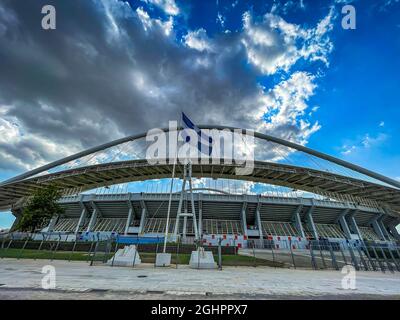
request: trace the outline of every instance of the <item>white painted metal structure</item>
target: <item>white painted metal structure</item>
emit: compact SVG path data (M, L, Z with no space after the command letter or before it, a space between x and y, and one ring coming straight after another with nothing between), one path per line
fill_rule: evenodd
M399 237L393 228L400 222L399 218L383 214L383 211L365 206L336 201L303 198L269 197L250 195L235 195L194 193L194 206L198 214L197 225L200 235L247 235L248 237L263 238L270 236L279 236L309 238L328 238L347 239L362 238L367 240L384 241L395 241ZM75 232L117 232L121 234L143 234L163 237L165 231L169 194L149 194L143 193L129 194L99 195L89 194L85 195L65 197L60 200L61 205L65 208L65 217L59 218L52 231ZM181 194L172 194L171 217L169 233L173 233ZM195 230L192 219L188 221L184 227L181 223L177 233L195 237ZM95 223L91 218L94 212L98 212ZM190 214L192 209L190 204L187 209Z
M260 143L273 143L281 147L288 148L342 168L337 173L324 166L318 169L294 164L286 164L266 159L256 159L253 172L249 175L237 175L235 169L242 165L235 163L229 163L222 158L219 163L192 161L192 176L197 178L230 179L252 181L302 190L323 196L330 200L323 201L314 199L292 198L257 197L242 195L227 195L195 194L194 206L199 214L199 223L186 223L185 232L190 235L197 227L200 233L217 233L241 234L251 237L266 237L272 235L308 237L343 237L350 238L354 235L364 238L391 240L398 236L394 228L399 223L400 211L400 182L358 166L294 143L260 133L253 133ZM173 163L149 164L147 160L140 158L92 164L89 163L67 167L65 165L127 143L134 142L144 138L146 134L139 134L110 142L59 160L8 180L0 184L0 209L11 209L17 217L26 198L35 190L50 184L54 184L60 187L66 195L120 183L172 177ZM58 218L53 230L71 232L94 231L115 231L122 234L137 233L159 234L165 225L165 194L124 194L106 196L82 195L62 198L61 202L66 208L66 216ZM171 222L169 232L173 233L178 203L176 198L180 195L173 195ZM176 165L177 176L183 176L183 165ZM199 126L208 129L227 129L221 126Z

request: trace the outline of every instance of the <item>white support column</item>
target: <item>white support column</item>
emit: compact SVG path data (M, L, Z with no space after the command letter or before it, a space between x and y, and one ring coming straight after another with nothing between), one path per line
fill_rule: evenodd
M337 220L336 223L339 223L347 239L351 240L351 233L348 225L346 219L346 215L348 214L349 210L350 209L345 209L340 215Z
M131 202L129 199L128 204L129 210L124 232L124 235L127 235L128 233L129 228L131 224L133 212L133 207Z
M95 202L93 201L91 201L91 206L94 210L93 211L88 225L87 232L89 232L93 231L93 230L96 225L97 219L103 216L100 210L97 206Z
M382 230L381 229L380 224L379 226L378 220L383 214L380 215L376 216L372 219L371 218L370 222L369 222L376 234L379 236L380 240L386 241L384 240L386 240Z
M203 234L202 217L202 193L199 193L198 195L199 203L198 201L199 209L199 214L198 227L199 237L201 238Z
M185 201L184 204L184 214L185 214L183 218L183 222L182 237L185 238L186 238L187 219L188 209L187 205L187 201Z
M293 215L292 221L293 220L294 220L296 227L302 238L306 238L303 227L301 222L300 213L303 207L303 205L299 205L296 209Z
M352 232L357 234L358 235L360 240L364 240L363 239L362 235L359 229L355 219L354 217L358 210L355 210L349 217L350 227L352 230Z
M191 164L188 168L189 172L189 185L191 198L192 214L193 225L195 234L195 239L197 240L200 238L199 235L197 221L196 216L196 212L195 207L193 190L192 183L192 169Z
M259 232L259 237L262 241L263 237L263 233L261 219L260 214L260 210L262 205L260 201L258 200L256 212L256 220Z
M312 205L306 214L306 221L313 234L314 238L318 240L319 238L319 236L315 225L313 219L312 214L314 210L314 205Z
M89 232L91 232L93 229L96 223L98 210L95 206L91 216L88 226L86 231Z
M245 236L247 237L248 234L247 229L247 225L246 212L247 204L246 200L245 200L242 207L241 218L243 231Z
M141 215L139 229L138 233L140 234L143 233L145 225L146 214L147 212L145 204L143 200L139 203L141 203L142 210Z
M20 212L16 213L17 211L21 211L19 210L12 210L12 214L16 217L10 229L10 232L15 231L17 231L14 229L16 229L22 217L22 213Z
M86 215L87 211L85 206L81 202L81 207L82 209L80 217L77 225L75 231L75 235L79 233L79 231L80 227L83 225L85 218L86 220Z
M55 217L52 217L47 227L47 232L51 232L53 231L55 226L58 219L58 216L53 216Z
M185 195L186 178L186 174L185 173L182 181L182 185L180 197L179 201L178 206L175 224L174 229L174 234L175 238L178 234L179 232L179 222L180 216L182 209L182 205ZM186 202L186 197L185 200Z
M390 241L389 233L386 226L385 226L383 222L384 214L382 214L380 218L377 219L377 223L378 223L382 231L384 236L387 241Z

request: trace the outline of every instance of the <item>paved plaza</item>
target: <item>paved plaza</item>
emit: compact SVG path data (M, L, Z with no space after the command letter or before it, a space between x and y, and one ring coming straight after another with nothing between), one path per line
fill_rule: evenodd
M186 266L179 266L179 268L159 268L155 269L153 265L143 264L136 268L102 266L90 266L85 262L70 262L64 261L0 259L0 299L180 299L229 298L236 299L240 298L249 299L277 299L284 298L317 299L326 298L330 299L355 298L400 299L400 273L362 272L356 272L356 289L345 290L342 286L343 274L339 271L326 271L300 270L263 267L225 267L222 271L214 270L193 270ZM42 280L45 275L41 269L47 265L54 266L56 273L56 290L42 290Z

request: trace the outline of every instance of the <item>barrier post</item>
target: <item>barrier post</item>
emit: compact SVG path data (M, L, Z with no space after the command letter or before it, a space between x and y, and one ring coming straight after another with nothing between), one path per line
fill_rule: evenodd
M338 264L337 263L335 254L334 254L332 246L330 242L328 242L328 246L331 256L332 262L332 266L333 266L335 270L339 270Z
M339 243L339 248L341 252L342 257L345 264L346 265L348 264L343 250L342 247L343 244L341 243Z
M11 235L10 233L11 239L9 243L8 242L7 250L10 248L11 244L14 240L14 236L12 232Z
M154 267L156 267L156 256L157 258L159 244L158 237L157 238L156 248L155 252L156 250L155 254Z
M5 251L4 245L5 243L5 239L6 241L7 236L4 236L2 240L1 250L1 254L0 258L3 258L3 251Z
M293 265L296 270L296 266L293 252L292 247L292 242L290 238L289 240L289 244L291 255Z
M360 256L360 260L364 267L367 272L369 269L367 264L365 260L362 255L362 251L360 249L358 245L357 244L357 248L356 246L359 256Z
M400 272L400 267L396 260L395 259L391 249L389 247L388 250L391 257L391 259L393 262L398 272L399 270Z
M219 270L222 270L222 250L221 248L222 238L219 238L218 243L218 264Z
M254 268L255 266L256 268L256 260L255 249L255 245L254 240L250 243L252 243L253 255Z
M116 253L117 253L118 248L119 244L119 239L118 234L115 240L115 245L114 252L111 264L112 268L113 267Z
M59 245L61 241L61 235L59 232L59 238L54 250L53 250L51 258L51 261L53 261L55 253L57 252Z
M383 249L381 245L379 247L383 257L384 261L386 264L388 268L391 273L395 273L394 272L392 265L389 262Z
M270 245L272 253L274 267L276 270L275 255L274 251L273 246L274 248L273 240L268 240L266 241L270 241Z
M317 266L316 260L314 255L313 250L312 240L309 240L309 247L311 258L312 265L315 271L316 270L318 269L318 264Z
M91 253L92 253L93 246L95 241L95 235L92 235L92 239L91 244L89 248L87 259L87 263L89 261ZM96 246L97 246L98 241L97 239Z
M134 256L132 268L135 268L135 265L137 253L139 249L139 241L138 239L136 246L136 248Z
M71 261L71 258L75 250L77 242L77 235L75 235L75 239L74 244L72 248L72 250L69 256L68 261Z
M318 249L319 247L320 254L324 267L324 269L327 269L327 267L323 253L321 247L321 241L319 240L317 240L318 244Z
M38 251L40 251L44 242L46 237L45 233L42 233L42 240L39 246Z
M97 252L99 241L100 240L97 240L94 250L93 254L91 256L90 266L93 266L93 263Z
M350 254L351 258L351 259L353 263L353 265L358 272L360 269L357 261L353 251L350 243L347 244Z
M107 261L108 256L111 251L112 247L112 239L113 241L111 234L109 238L108 236L106 242L106 247L104 251L103 262L104 263L108 262Z
M178 267L179 261L179 257L180 241L180 237L178 236L177 246L176 251L176 270Z
M377 261L381 271L384 273L385 273L386 268L384 266L381 262L379 257L375 248L375 243L373 243L373 245L371 247L374 253L375 258Z
M377 271L376 265L375 264L373 260L370 255L368 246L367 245L365 241L361 241L361 245L362 245L364 249L369 262L370 262L371 268L372 266L373 271Z
M17 259L19 260L22 254L22 253L26 246L28 241L29 241L30 235L31 234L29 234L26 239L20 251Z

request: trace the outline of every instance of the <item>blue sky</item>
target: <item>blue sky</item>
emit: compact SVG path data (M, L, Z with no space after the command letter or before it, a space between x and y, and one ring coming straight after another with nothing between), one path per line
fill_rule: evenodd
M36 22L23 17L29 10L22 5L6 1L0 19L0 52L7 62L25 66L11 77L6 75L8 69L6 63L0 65L3 75L0 80L0 131L3 135L0 145L0 180L88 147L154 126L162 119L169 119L175 110L184 109L197 123L212 122L249 127L283 137L287 135L297 142L400 180L400 110L398 93L400 86L400 2L396 0L366 1L232 1L130 0L128 7L115 0L107 0L102 4L94 0L87 3L75 17L72 5L53 0L55 7L66 6L60 11L59 26L49 42L34 26ZM356 30L344 30L341 26L341 7L350 2L356 8ZM136 81L139 77L146 88L153 87L145 96L126 86L126 79L132 75ZM26 31L35 43L36 60L24 57ZM21 42L8 51L6 39L15 33ZM0 214L0 227L8 227L13 219L10 214ZM92 25L76 22L80 17L94 20ZM74 88L79 70L85 82ZM186 105L193 97L198 97L197 106ZM231 111L232 103L238 101L243 107ZM288 83L294 86L293 91L283 90ZM20 53L11 58L12 49ZM77 126L75 113L81 117ZM88 56L100 60L84 60ZM44 86L36 86L39 78ZM232 100L225 99L232 91ZM160 70L167 74L165 81ZM106 91L108 96L99 96Z

